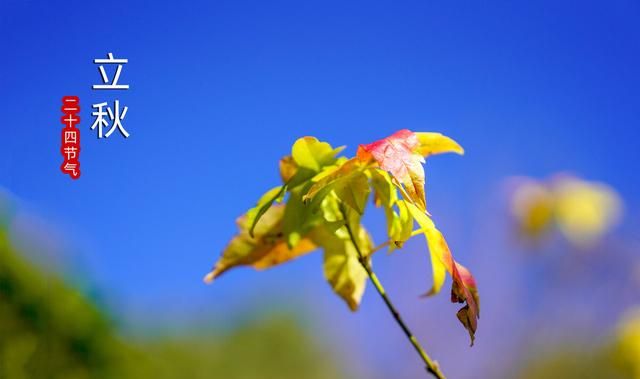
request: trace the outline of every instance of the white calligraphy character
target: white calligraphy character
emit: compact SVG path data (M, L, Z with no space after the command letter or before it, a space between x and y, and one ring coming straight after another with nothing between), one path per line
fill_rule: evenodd
M128 109L127 105L123 107L121 112L120 107L119 100L114 100L114 110L108 107L106 102L91 105L93 108L98 109L91 114L96 117L96 118L91 127L91 131L98 127L98 139L103 137L107 138L117 129L127 139L130 135L124 127L123 128L122 121L126 116ZM108 127L109 123L105 118L106 115L112 122L111 128L103 135L103 127ZM106 113L102 108L106 107Z
M94 64L100 64L99 69L102 79L104 84L95 84L91 87L94 89L110 89L114 90L121 89L129 89L129 84L118 84L123 65L124 64L128 63L128 59L115 59L112 53L107 53L108 59L94 59ZM113 80L110 83L106 72L103 64L118 64Z

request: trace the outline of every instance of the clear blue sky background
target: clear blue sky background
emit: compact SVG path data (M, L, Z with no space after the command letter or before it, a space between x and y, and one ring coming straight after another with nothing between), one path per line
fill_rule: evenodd
M640 114L640 8L637 1L513 2L288 2L204 1L200 2L68 1L63 5L50 2L3 0L0 6L0 85L1 93L0 182L64 236L55 239L125 313L154 320L199 317L225 324L244 311L273 304L302 304L314 318L313 329L337 336L336 348L354 351L363 372L414 374L417 361L372 290L366 294L362 312L352 316L322 279L319 254L264 274L247 269L231 272L210 288L200 280L235 229L234 221L264 190L278 184L277 162L297 137L311 134L354 153L357 145L383 137L400 128L444 132L464 145L467 155L435 157L427 165L427 194L431 211L448 237L458 259L474 269L484 298L478 346L468 352L465 332L459 326L445 294L434 300L418 301L415 296L427 288L430 272L421 241L408 247L412 252L396 257L380 257L377 267L423 339L444 365L453 366L461 353L469 357L466 367L452 369L461 377L477 369L491 370L490 356L500 350L500 342L489 342L492 322L498 331L510 292L504 289L519 272L509 262L510 247L501 234L500 185L510 175L544 176L563 170L613 185L624 197L629 221L637 227ZM68 94L79 95L82 105L82 178L74 182L59 172L60 98ZM116 134L100 141L90 129L90 104L118 99L130 109L123 123L132 136L126 140ZM101 77L92 61L109 53L129 59L120 79L132 88L122 92L91 91ZM368 219L374 233L383 233L382 220L377 215Z

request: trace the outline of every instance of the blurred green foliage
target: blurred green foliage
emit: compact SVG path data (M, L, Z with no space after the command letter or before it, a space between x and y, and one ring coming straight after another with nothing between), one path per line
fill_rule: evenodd
M546 378L553 379L600 379L604 378L611 379L640 379L640 309L630 312L621 320L614 334L599 346L587 349L577 346L570 346L558 347L540 352L535 352L525 365L520 368L519 373L516 377L522 379Z
M161 339L146 342L143 347L148 361L144 377L161 379L178 378L192 378L196 379L215 378L241 378L245 379L258 378L324 379L346 377L338 371L330 353L319 348L317 344L298 328L293 327L289 318L273 317L262 323L253 323L237 329L225 336L201 336L183 337L179 339Z
M203 332L170 337L124 338L101 310L79 292L54 275L46 272L29 263L12 247L5 231L0 226L0 379L50 379L153 378L157 379L184 378L264 379L343 378L330 354L308 336L288 317L273 317L256 321L226 333Z
M519 373L515 378L524 379L536 379L541 378L556 379L614 379L633 378L633 376L626 374L615 365L609 351L602 350L584 351L577 347L571 346L559 347L543 352L536 352L532 358L521 368Z
M117 339L106 318L100 314L99 310L88 302L77 292L68 287L59 279L35 268L22 259L12 248L5 232L0 230L0 377L10 379L35 378L111 378L120 374L118 365L114 365L126 352L126 346Z

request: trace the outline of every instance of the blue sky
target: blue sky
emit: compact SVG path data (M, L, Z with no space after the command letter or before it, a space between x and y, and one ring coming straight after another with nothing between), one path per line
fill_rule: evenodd
M492 272L516 273L501 260L510 248L486 236L501 236L500 210L499 183L510 175L544 176L564 170L614 186L626 202L628 232L637 238L638 184L640 104L640 5L634 1L588 2L475 2L448 4L441 2L286 2L205 1L162 4L155 2L65 2L64 6L46 2L7 0L0 5L0 44L4 51L0 64L1 115L0 183L54 228L65 248L114 303L130 314L204 315L225 324L233 314L269 304L304 304L329 330L332 319L344 324L367 360L381 359L380 367L392 365L381 349L365 347L365 326L378 325L391 346L409 350L370 288L361 314L351 316L322 279L319 254L264 274L247 269L230 273L208 288L200 280L235 229L234 219L252 205L262 192L278 183L277 161L300 135L314 135L335 145L348 145L347 154L354 154L358 144L373 141L402 128L443 132L461 142L467 155L434 157L426 164L429 209L449 239L457 258L474 270L489 304L501 302L490 290L503 284ZM439 351L443 362L454 362L453 352L466 347L464 331L456 325L453 306L445 305L447 295L414 306L415 296L428 287L428 265L417 242L415 258L381 259L380 270L390 287L410 291L401 302L411 309L414 324L435 313L434 319L447 318L431 345L454 334L454 342ZM68 94L81 97L82 177L76 182L59 173L60 98ZM90 129L90 104L118 99L130 109L123 123L132 136L126 140L116 134L100 141ZM109 53L129 59L120 79L132 88L121 93L90 90L101 79L93 60ZM384 232L380 216L368 219L374 234Z

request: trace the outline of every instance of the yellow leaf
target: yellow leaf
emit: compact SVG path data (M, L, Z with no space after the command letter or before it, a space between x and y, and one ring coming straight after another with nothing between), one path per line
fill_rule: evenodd
M431 219L414 205L408 202L404 202L409 211L420 227L425 236L429 251L433 275L433 286L427 293L428 296L435 295L441 290L446 278L446 268L445 263L446 255L450 255L443 236L435 227L435 225Z
M289 248L284 240L282 232L282 217L284 213L284 205L278 204L269 208L264 214L261 220L254 229L254 236L249 235L247 217L243 216L238 219L239 234L233 237L212 269L205 277L205 282L210 282L226 271L237 266L252 266L257 269L264 269L290 260L314 250L317 246L308 239L302 239L293 248Z
M443 236L437 229L428 229L425 234L425 238L427 239L428 246L431 256L433 279L433 286L426 294L428 297L439 293L445 281L446 275L446 268L444 264L444 257L446 253L447 246Z
M337 182L334 189L339 199L343 201L349 206L355 210L361 215L364 213L366 203L370 190L368 179L364 173L360 172L357 172L350 176L348 180L342 180Z
M400 225L398 231L396 235L395 241L405 241L409 239L413 231L414 223L414 219L411 214L405 202L397 202L397 208L398 206Z
M343 228L335 233L323 228L318 228L312 233L314 241L322 245L324 252L324 274L326 279L332 287L335 293L345 300L351 310L354 311L359 307L366 285L367 276L366 272L359 262L357 251ZM359 246L365 255L371 248L371 243L367 233L360 227L359 240Z
M392 182L388 172L374 168L366 171L371 176L372 185L374 192L374 200L376 206L382 206L386 208L390 208L394 206L398 198L396 189Z
M291 179L297 173L298 167L294 160L292 156L285 156L280 160L279 165L280 173L283 183L288 183Z
M271 267L288 261L301 255L316 249L318 247L310 240L305 238L299 241L297 245L291 250L284 241L277 242L271 249L271 250L260 259L253 264L253 267L259 270L266 269Z
M439 133L431 132L415 132L419 142L417 150L418 153L424 157L427 157L431 155L446 153L456 153L462 155L464 154L464 150L457 142L450 138Z
M434 279L433 288L425 295L432 295L439 292L444 282L447 271L451 275L453 283L451 293L452 302L468 303L458 311L457 316L460 321L469 333L471 340L471 345L473 345L479 316L479 298L475 280L469 270L454 260L447 243L442 234L435 226L432 220L423 212L413 204L406 202L411 213L420 226L427 239L428 246L430 251Z

